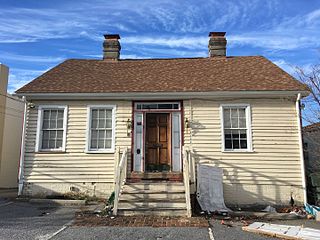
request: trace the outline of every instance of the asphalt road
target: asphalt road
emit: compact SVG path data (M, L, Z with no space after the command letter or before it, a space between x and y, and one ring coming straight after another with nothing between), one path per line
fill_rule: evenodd
M176 227L172 228L132 227L78 227L70 225L78 208L76 207L62 207L46 205L32 204L25 202L8 202L0 201L0 240L9 239L13 239L22 240L27 239L50 240L48 239L56 240L69 239L88 240L92 239L123 240L184 240L189 239L196 240L212 240L209 235L208 228L199 228L195 227L189 228ZM214 240L222 240L226 239L231 240L268 240L276 239L252 233L242 231L241 224L234 223L232 228L220 224L220 220L214 220L210 222ZM278 222L279 224L306 225L310 227L317 227L319 224L313 221L301 220L296 221Z
M25 240L36 239L48 239L48 237L57 231L61 229L64 225L68 223L74 218L74 214L77 208L71 207L57 207L45 205L36 205L25 202L9 202L0 204L0 240L9 239Z

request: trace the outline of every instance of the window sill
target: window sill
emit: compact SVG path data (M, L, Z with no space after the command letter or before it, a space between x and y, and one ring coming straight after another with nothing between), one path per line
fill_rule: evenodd
M115 153L115 150L113 149L111 150L103 150L99 151L89 150L85 151L86 154L104 154L108 153L111 154Z
M63 150L38 150L40 151L36 151L35 153L40 154L63 154L67 152Z
M220 152L225 153L253 153L256 151L252 150L223 150Z

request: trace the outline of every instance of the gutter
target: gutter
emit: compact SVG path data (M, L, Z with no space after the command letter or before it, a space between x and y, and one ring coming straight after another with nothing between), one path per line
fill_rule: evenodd
M24 169L25 148L25 141L26 131L27 113L27 102L25 96L23 96L24 104L25 102L24 110L24 114L23 125L21 141L20 156L19 164L18 181L18 196L20 196L22 195L24 180L24 172L23 167Z
M307 196L306 183L305 166L303 148L302 130L301 123L301 111L300 107L301 93L298 93L296 103L297 122L298 126L299 137L299 141L300 159L300 164L302 180L302 185L304 197L304 206L307 202Z
M273 97L275 98L292 96L293 97L300 93L303 97L309 95L308 91L245 91L222 91L200 92L188 92L126 92L104 93L18 93L14 95L20 96L24 96L28 99L33 99L35 100L40 99L47 100L54 99L69 100L90 99L101 100L105 99L120 100L159 100L163 99L167 100L180 99L194 99L198 98L207 99L236 98L234 97L244 98L244 97L248 98L252 97L255 98L259 98L263 96L268 97Z

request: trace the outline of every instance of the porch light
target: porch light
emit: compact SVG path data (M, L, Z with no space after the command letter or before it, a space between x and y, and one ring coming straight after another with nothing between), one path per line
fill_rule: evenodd
M190 128L190 123L188 118L185 118L185 126L186 128Z
M126 123L127 131L127 135L129 135L131 131L132 127L132 123L131 119L127 119Z

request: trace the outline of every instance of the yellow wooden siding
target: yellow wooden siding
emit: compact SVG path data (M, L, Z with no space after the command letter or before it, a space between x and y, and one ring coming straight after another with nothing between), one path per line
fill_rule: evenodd
M195 152L195 161L211 164L224 169L224 184L230 184L267 185L298 186L302 185L300 164L299 145L299 136L296 118L295 102L283 99L266 99L262 100L254 99L243 99L245 100L225 101L216 101L200 100L184 101L185 112L185 116L191 123L191 128L186 130L184 137L185 145L191 146ZM251 108L252 136L253 152L222 152L221 146L222 136L221 131L220 104L227 104L229 103L239 103L250 104Z
M115 153L86 153L86 152L87 105L116 105L116 113L115 146L123 148L126 147L131 147L131 137L127 135L127 129L126 125L127 119L131 119L132 106L130 101L76 101L61 102L57 101L55 102L35 102L36 108L29 109L27 125L25 163L24 172L26 182L34 183L49 182L63 182L67 183L80 182L104 182L111 183L114 181L115 163ZM68 119L67 130L66 149L65 153L36 153L35 149L38 109L36 107L43 104L56 105L68 105Z

